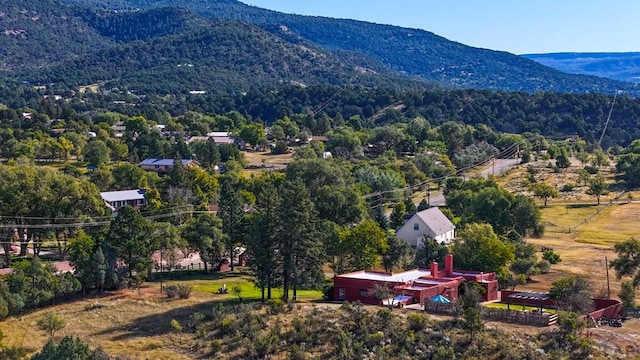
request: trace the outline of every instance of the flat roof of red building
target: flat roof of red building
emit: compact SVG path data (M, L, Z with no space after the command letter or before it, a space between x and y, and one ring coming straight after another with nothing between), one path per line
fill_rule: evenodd
M353 279L374 280L376 281L397 282L406 282L410 281L415 280L424 276L431 276L431 271L427 269L422 269L418 268L420 269L416 269L398 273L390 273L371 271L361 271L339 275L335 276L337 277Z

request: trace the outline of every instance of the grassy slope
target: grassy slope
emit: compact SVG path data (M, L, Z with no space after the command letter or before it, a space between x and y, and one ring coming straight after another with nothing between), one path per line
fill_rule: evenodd
M189 354L194 339L191 334L184 335L173 332L170 323L174 318L187 327L189 315L195 312L209 313L218 304L237 304L237 299L230 289L237 284L242 288L242 295L244 302L260 300L260 290L255 288L249 277L242 273L203 276L200 274L190 273L180 282L194 286L191 299L166 299L160 293L160 283L147 283L141 290L141 294L131 290L122 290L101 298L84 299L10 318L0 322L0 329L5 335L4 345L24 346L32 353L40 349L47 340L46 335L35 326L36 320L46 312L53 310L67 321L67 326L55 336L58 339L66 335L80 336L92 347L100 346L111 355L126 355L134 359L161 359L174 360L191 359ZM321 292L303 290L298 292L298 297L302 302L321 300ZM214 293L224 282L229 289L229 294L219 295ZM99 302L103 307L90 310L86 308ZM282 293L282 289L274 289L273 297L279 297ZM164 285L176 282L167 280Z

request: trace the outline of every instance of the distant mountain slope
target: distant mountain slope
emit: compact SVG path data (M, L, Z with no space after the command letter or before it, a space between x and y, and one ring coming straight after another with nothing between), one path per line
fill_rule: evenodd
M640 52L631 52L627 53L557 53L535 54L526 54L522 56L548 66L567 73L576 74L592 75L622 81L640 83Z
M54 0L23 1L15 0L2 0L0 9L0 71L6 71L24 68L33 68L44 67L56 62L82 55L94 50L107 48L110 44L109 40L100 36L83 18L84 12L80 8L72 6L61 6L61 2Z
M304 46L291 44L253 25L234 22L221 22L175 35L153 38L143 41L132 42L54 66L46 70L33 72L28 76L29 80L46 83L64 83L71 87L91 83L103 83L107 87L127 87L154 93L183 92L191 90L224 91L229 92L246 91L252 87L279 84L327 84L340 85L350 83L356 84L379 85L387 82L403 84L404 79L391 73L385 74L384 66L377 65L382 74L375 71L376 64L343 60L347 57ZM372 64L374 68L364 67Z
M624 89L631 93L640 94L638 85L594 77L570 75L541 65L531 60L508 53L475 48L451 41L427 31L349 20L286 14L250 6L234 0L65 0L97 8L106 8L122 10L143 9L165 6L181 6L192 10L207 18L226 19L255 23L287 39L293 34L324 47L361 53L384 64L393 70L460 87L534 92L541 91L574 92L580 93L589 92L613 93L618 89ZM287 31L283 34L280 25L285 26Z

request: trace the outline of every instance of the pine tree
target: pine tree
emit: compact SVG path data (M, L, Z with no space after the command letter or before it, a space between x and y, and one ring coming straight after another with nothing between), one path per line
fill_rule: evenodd
M422 211L428 209L430 206L427 200L425 199L423 199L419 204L417 208L417 211Z
M384 211L384 204L380 204L371 209L371 215L373 220L377 222L380 227L385 230L389 230L389 220L387 216Z
M91 263L93 270L93 274L95 282L95 286L99 287L101 292L104 291L107 269L106 259L101 247L98 247L93 254L91 259Z
M148 220L130 206L123 206L119 211L117 216L111 223L107 238L108 242L113 248L117 252L117 256L127 264L129 278L133 278L133 271L143 271L151 266L151 256L153 249L152 238L148 236L150 228Z
M229 179L226 179L222 184L220 192L221 194L219 204L219 216L222 220L222 230L227 235L226 240L226 247L229 253L231 269L233 272L234 268L234 256L235 248L241 241L242 233L241 224L244 213L244 206L241 198L234 188Z
M322 256L321 241L316 241L319 237L316 231L315 217L315 211L309 192L300 179L285 181L281 187L281 201L279 209L279 225L281 229L278 239L279 252L282 257L282 271L284 286L283 300L289 300L289 290L293 290L292 298L295 302L297 296L297 289L300 284L306 282L314 282L322 278L322 268L323 261Z
M403 203L399 203L395 205L391 214L390 223L391 228L397 229L398 228L404 224L404 217L406 213L406 208L404 204Z
M263 302L267 299L271 299L271 290L275 285L278 275L280 267L280 254L277 250L278 241L278 237L281 230L279 222L279 213L280 197L276 188L269 180L262 185L257 194L256 205L257 212L247 217L247 251L251 258L250 266L254 273L256 285L261 289ZM265 297L265 289L267 293Z
M405 206L406 212L406 213L411 214L412 214L418 211L413 201L414 200L410 198L406 198L403 202Z

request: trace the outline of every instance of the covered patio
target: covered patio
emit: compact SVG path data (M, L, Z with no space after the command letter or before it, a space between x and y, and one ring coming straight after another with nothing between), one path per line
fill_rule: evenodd
M542 312L545 304L551 297L547 293L527 292L521 292L512 294L507 297L507 309L510 310L511 300L521 300L519 301L515 301L516 304L520 304L524 301L528 303L535 303L539 307L539 311Z

